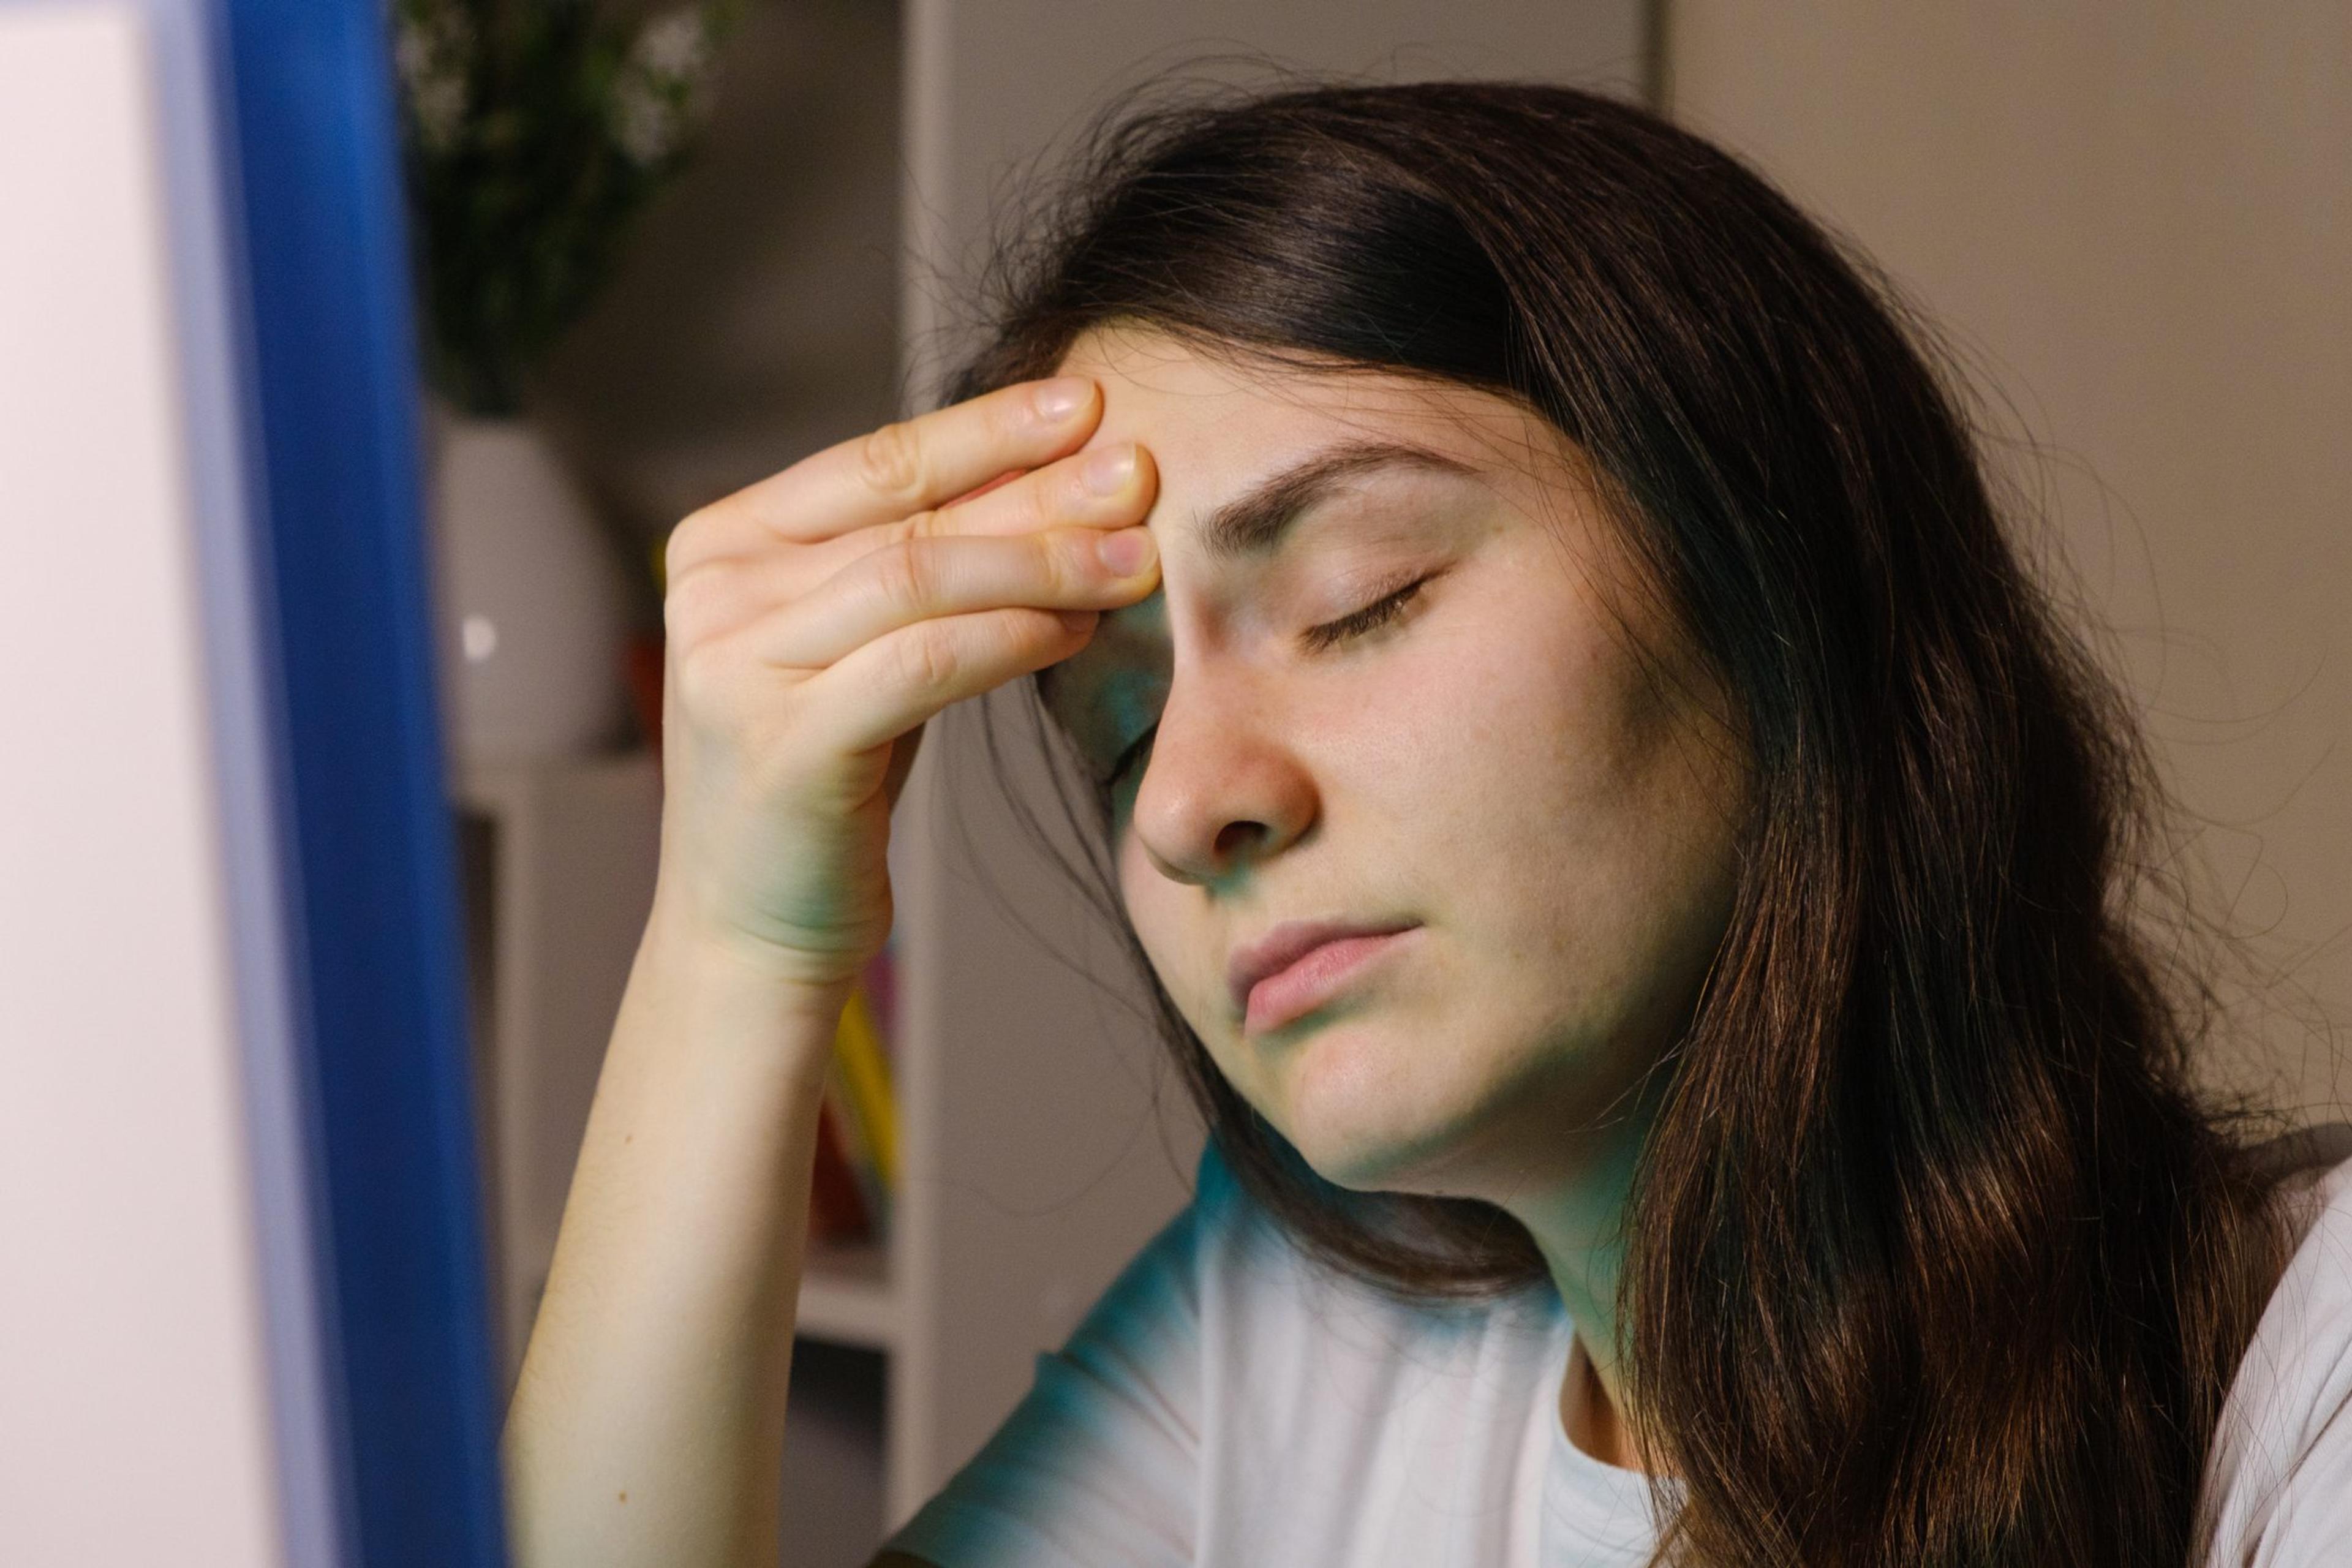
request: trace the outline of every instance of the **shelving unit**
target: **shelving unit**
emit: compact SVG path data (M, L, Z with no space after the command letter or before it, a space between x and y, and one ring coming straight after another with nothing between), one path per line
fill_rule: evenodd
M510 1389L544 1281L612 1022L652 899L660 806L658 776L649 752L601 758L469 767L459 785L476 1062L501 1363ZM887 1352L899 1341L905 1318L884 1244L812 1247L799 1309L802 1335L845 1346Z
M604 1052L651 902L658 846L659 783L650 753L632 753L570 762L480 765L465 768L457 785L476 1090L493 1297L504 1388L510 1392L546 1276Z
M798 1331L802 1336L855 1348L888 1352L899 1339L903 1319L898 1299L890 1289L887 1253L883 1246L872 1245L814 1249L807 1259L798 1308Z
M906 840L893 849L903 903L922 910L901 963L898 1067L907 1173L887 1244L814 1247L808 1259L798 1314L803 1341L883 1357L886 1376L825 1380L886 1391L887 1409L841 1410L795 1390L786 1489L805 1499L800 1561L813 1562L812 1538L838 1540L843 1563L861 1563L886 1523L906 1516L956 1463L935 1457L943 1436L994 1426L1025 1385L1031 1357L1056 1343L1132 1249L1181 1203L1189 1153L1167 1159L1134 1134L1151 1120L1143 1080L1118 1069L1107 1030L1030 1028L1027 1037L944 1026L945 1009L938 976L962 959L982 962L1003 982L1053 961L1010 945L987 954L970 945L988 926L984 898L969 905L913 890L971 870L960 851L934 847L904 804ZM657 862L661 785L650 753L466 768L457 784L493 1289L504 1378L510 1391L543 1285L606 1043L651 901ZM978 1154L990 1149L1066 1152L1041 1183ZM974 1068L998 1080L993 1095L952 1087ZM1052 1006L1051 981L1038 973L1025 994ZM973 1387L984 1377L998 1385L992 1405L977 1405ZM933 769L908 795L930 797L943 780ZM863 1496L864 1517L842 1517ZM845 1444L844 1432L881 1434Z

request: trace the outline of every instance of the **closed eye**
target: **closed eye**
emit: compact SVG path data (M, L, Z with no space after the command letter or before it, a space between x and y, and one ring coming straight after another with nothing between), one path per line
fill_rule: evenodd
M1312 651L1322 651L1354 637L1364 636L1398 617L1418 594L1437 574L1433 573L1406 584L1363 608L1339 619L1307 629L1301 639ZM1106 787L1115 787L1147 749L1158 728L1156 723L1144 729L1120 754L1100 782Z
M1307 630L1301 640L1312 651L1322 651L1343 641L1364 635L1395 618L1432 577L1424 576L1409 583L1370 605L1339 619Z

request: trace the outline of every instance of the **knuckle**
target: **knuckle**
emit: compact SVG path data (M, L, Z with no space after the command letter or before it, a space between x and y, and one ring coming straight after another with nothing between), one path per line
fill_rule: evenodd
M714 644L677 647L672 654L676 663L675 678L679 702L688 712L706 713L714 711L730 677Z
M1062 537L1045 547L1045 563L1052 587L1061 594L1080 595L1097 591L1104 574L1097 550L1097 533L1092 530L1066 531Z
M664 601L665 627L673 637L691 642L699 638L703 628L725 619L733 603L733 588L727 574L715 570L701 570L670 579Z
M1041 421L1031 400L1025 395L992 407L986 428L987 437L994 447L1011 453L1033 452L1037 448L1041 433L1050 427L1050 422ZM1042 465L1034 460L1020 466L1033 469Z
M958 675L962 660L951 637L938 623L925 623L911 628L899 643L898 673L902 682L919 691L932 691L950 685Z
M858 457L861 479L870 489L887 499L911 499L919 493L922 480L922 459L919 438L909 422L886 424L868 434L860 444Z
M1029 659L1041 643L1052 643L1058 637L1060 623L1056 613L1044 609L1024 607L1005 616L996 639L1000 656L1010 662Z
M705 506L688 514L671 529L664 542L663 551L664 573L667 580L674 581L700 560L706 550L705 536L715 527L715 514L710 507Z
M887 603L909 613L924 613L933 605L940 587L940 574L934 553L920 547L916 541L908 541L877 552L875 559L879 590Z
M695 508L675 524L671 531L672 543L681 539L695 540L716 525L726 505L722 500L709 502Z
M663 631L670 654L673 658L696 646L701 639L702 620L694 608L682 595L673 592L666 597L662 608Z
M1034 529L1050 527L1071 517L1081 515L1083 510L1073 504L1074 498L1067 484L1050 482L1050 475L1034 475L1021 487L1023 491L1020 506L1025 521Z
M722 548L726 542L740 534L747 521L756 520L756 510L748 499L751 486L709 500L688 512L672 529L672 540L686 539L694 550L706 552Z

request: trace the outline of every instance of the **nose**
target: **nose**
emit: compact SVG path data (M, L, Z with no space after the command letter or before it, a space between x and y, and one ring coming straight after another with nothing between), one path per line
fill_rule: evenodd
M1196 885L1213 884L1267 860L1307 832L1318 814L1318 795L1308 768L1286 734L1278 705L1245 679L1185 679L1180 675L1167 693L1133 805L1130 826L1156 869L1172 880Z

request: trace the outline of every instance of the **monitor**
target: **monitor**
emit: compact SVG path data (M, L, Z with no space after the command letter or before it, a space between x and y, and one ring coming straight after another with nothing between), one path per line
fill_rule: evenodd
M383 0L0 0L0 711L12 731L0 770L0 1561L26 1563L482 1568L504 1560L453 837L434 676L427 546L419 517L417 392L386 12Z

